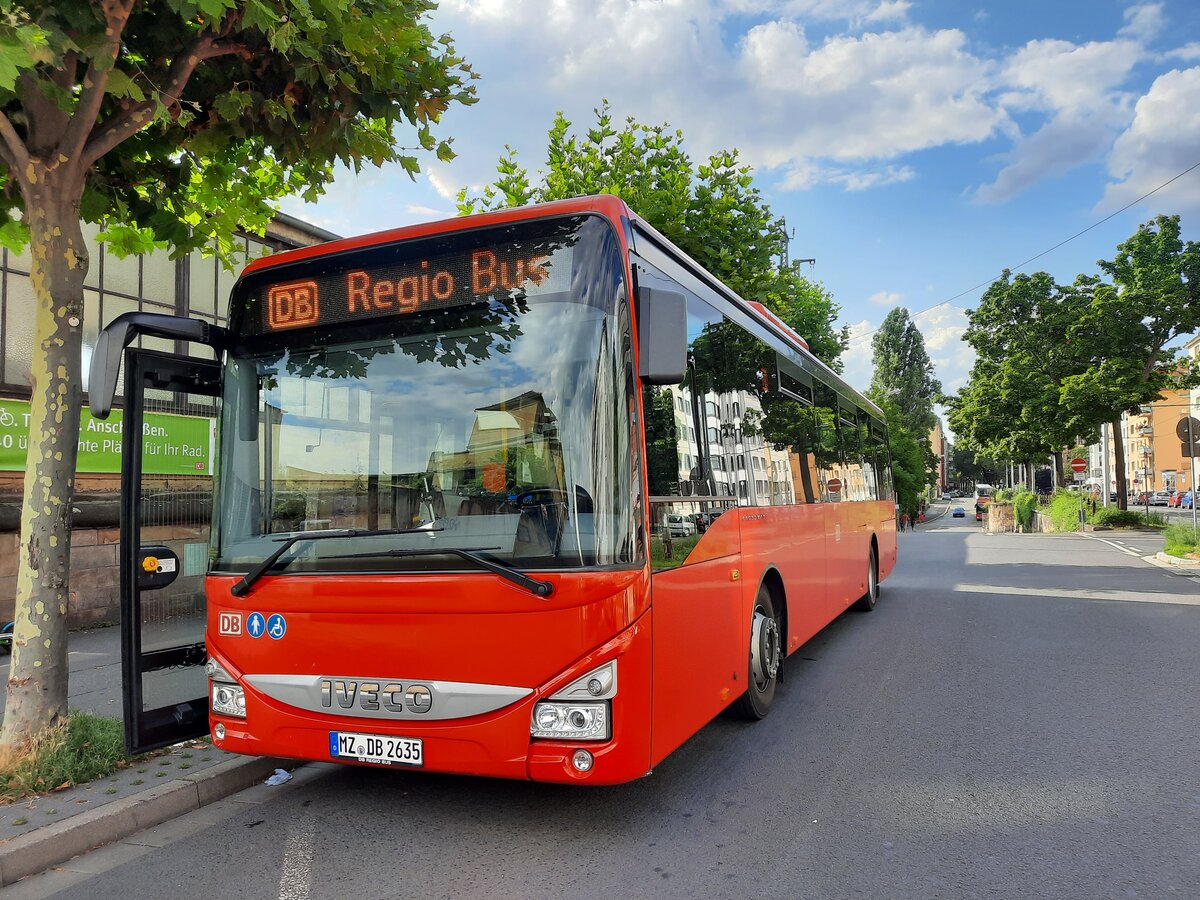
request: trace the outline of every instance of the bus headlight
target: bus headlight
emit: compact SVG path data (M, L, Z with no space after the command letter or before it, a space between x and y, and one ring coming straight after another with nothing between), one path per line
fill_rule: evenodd
M605 741L611 736L609 706L608 702L584 703L548 702L536 703L531 724L531 737L548 739Z
M246 714L244 689L240 685L220 682L210 682L211 687L210 694L212 710L216 713L232 717L245 718Z

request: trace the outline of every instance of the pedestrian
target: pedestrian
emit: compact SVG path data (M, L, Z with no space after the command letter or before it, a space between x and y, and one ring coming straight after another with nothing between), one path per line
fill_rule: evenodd
M900 521L900 529L902 532L910 529L910 521L909 516L906 512L902 514Z
M924 524L925 520L925 515L922 511L919 515L919 522L920 524Z

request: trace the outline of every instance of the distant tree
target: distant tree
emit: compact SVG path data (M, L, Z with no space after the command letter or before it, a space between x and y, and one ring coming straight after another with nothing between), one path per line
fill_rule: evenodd
M978 483L997 484L1002 468L996 461L983 456L960 444L956 444L953 448L950 459L950 480L962 489Z
M914 432L908 423L908 415L893 398L877 396L873 398L885 414L897 502L902 512L915 519L920 510L921 496L927 485L931 484L935 475L931 476L930 469L931 461L937 466L928 447L928 437Z
M1193 386L1198 381L1196 368L1178 357L1178 349L1169 346L1172 341L1200 330L1200 243L1182 241L1179 216L1161 216L1139 227L1136 233L1118 246L1114 259L1097 263L1113 283L1080 276L1076 288L1089 299L1085 311L1067 334L1077 357L1088 364L1063 380L1062 404L1083 421L1111 423L1114 435L1120 434L1120 414L1157 401L1168 388ZM1128 495L1122 442L1115 440L1118 505L1124 509Z
M941 394L941 385L934 375L933 365L926 351L923 336L904 307L896 307L888 313L872 340L873 352L873 373L871 388L873 395L891 397L905 417L907 426L918 433L928 433L935 423L934 405Z
M449 37L433 37L424 20L434 6L429 0L327 0L317 6L301 0L102 0L96 3L17 0L5 3L0 29L0 170L7 188L0 196L0 239L13 249L30 244L36 301L30 446L25 474L13 657L0 745L13 750L65 714L67 697L66 621L73 484L82 390L80 372L84 278L90 264L80 219L108 227L102 238L119 254L170 246L177 255L199 247L229 253L237 229L263 230L272 215L272 201L290 193L316 197L332 177L334 164L395 163L412 174L418 161L400 140L408 125L419 148L447 159L452 151L429 130L451 103L474 102L471 70L456 56Z
M464 189L459 196L460 214L601 193L614 194L689 255L746 299L762 302L807 341L815 354L831 367L840 370L840 357L848 343L848 329L833 326L840 312L828 290L802 276L798 265L777 266L787 245L783 220L773 215L753 182L752 168L740 164L736 149L719 152L697 166L683 148L683 133L666 125L648 126L629 118L618 131L606 101L596 111L596 124L579 137L572 132L572 124L559 112L549 132L546 167L535 181L510 148L497 162L497 179L474 198Z

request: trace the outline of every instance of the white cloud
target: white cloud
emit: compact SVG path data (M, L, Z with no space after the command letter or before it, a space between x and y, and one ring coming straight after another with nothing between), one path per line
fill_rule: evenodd
M873 372L873 355L872 336L879 326L867 319L848 325L850 335L847 349L840 358L843 365L842 377L853 387L860 391L865 391L870 385Z
M1131 36L1143 41L1148 41L1155 37L1162 31L1166 24L1162 3L1144 3L1127 8L1124 13L1125 23L1118 34Z
M1172 71L1158 77L1149 90L1137 103L1132 123L1116 141L1108 161L1108 169L1111 179L1097 210L1108 211L1123 206L1174 177L1198 161L1197 150L1200 145L1200 66L1188 69ZM1147 201L1146 207L1179 213L1200 212L1200 180L1194 173L1181 179Z
M866 16L866 22L877 22L893 20L905 20L912 5L908 0L884 0L876 9Z
M868 302L873 304L890 307L896 306L900 304L903 298L901 294L897 292L881 291L872 295L868 298Z
M1186 62L1190 62L1200 60L1200 42L1192 42L1183 46L1167 52L1163 54L1166 58L1177 59Z
M431 182L443 197L451 197L461 185L485 184L494 178L494 162L506 142L517 148L521 161L533 170L542 162L547 128L558 109L581 128L591 124L593 107L607 96L617 125L627 115L649 124L667 122L683 131L694 158L736 145L745 161L759 169L777 170L790 188L830 182L849 190L863 190L914 178L915 169L895 159L913 150L983 140L1005 125L1007 117L988 96L994 63L972 54L962 31L903 26L910 0L728 0L597 0L589 4L535 0L444 0L437 14L436 27L454 34L458 51L480 72L479 103L467 110L450 110L441 128L455 136L459 159L439 169ZM812 46L801 22L814 26L821 21L846 21L846 30ZM731 43L726 30L736 16L761 20ZM537 47L513 61L512 47ZM858 33L869 24L879 32Z
M844 162L890 159L908 152L946 144L982 141L1004 124L1007 116L986 98L992 64L969 53L964 33L956 30L928 31L920 27L832 38L810 50L798 25L774 21L751 29L741 43L739 64L758 111L755 128L746 132L754 155L766 166L795 165L798 160L826 158Z
M913 319L922 333L927 351L945 393L952 393L965 384L975 360L975 350L962 337L969 323L964 307L942 304L931 309L915 314Z
M785 168L785 174L779 185L783 190L803 190L821 183L841 184L847 191L854 192L909 181L916 177L916 170L910 166L889 165L877 168L871 167L821 166L809 160L801 160Z
M1030 41L1004 65L1001 79L1008 89L1000 96L1000 103L1014 112L1041 112L1050 117L1030 134L1018 137L1011 150L999 157L1006 162L991 183L980 186L975 195L985 202L1005 201L1045 177L1060 175L1104 153L1119 130L1129 121L1132 98L1121 89L1143 54L1142 45L1128 39L1077 45L1066 41L1049 39Z
M1031 135L1018 141L1013 150L1002 157L1010 161L999 172L991 183L981 186L975 196L985 202L1002 202L1027 189L1044 178L1064 174L1084 162L1099 158L1110 145L1114 131L1113 126L1094 117L1084 116L1060 115Z
M1142 54L1140 45L1133 41L1119 40L1076 45L1066 41L1049 39L1030 41L1014 55L1005 67L1002 77L1005 83L1028 92L1031 103L1053 111L1077 111L1108 108L1111 104L1111 91L1125 81Z

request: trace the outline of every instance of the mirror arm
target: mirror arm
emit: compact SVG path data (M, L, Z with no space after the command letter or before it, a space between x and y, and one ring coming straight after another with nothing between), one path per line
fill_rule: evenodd
M205 344L218 352L228 345L230 336L227 329L201 320L155 313L128 312L120 315L107 325L98 336L91 362L89 384L89 405L92 415L98 419L106 419L111 411L124 350L136 337L143 335L175 339Z

